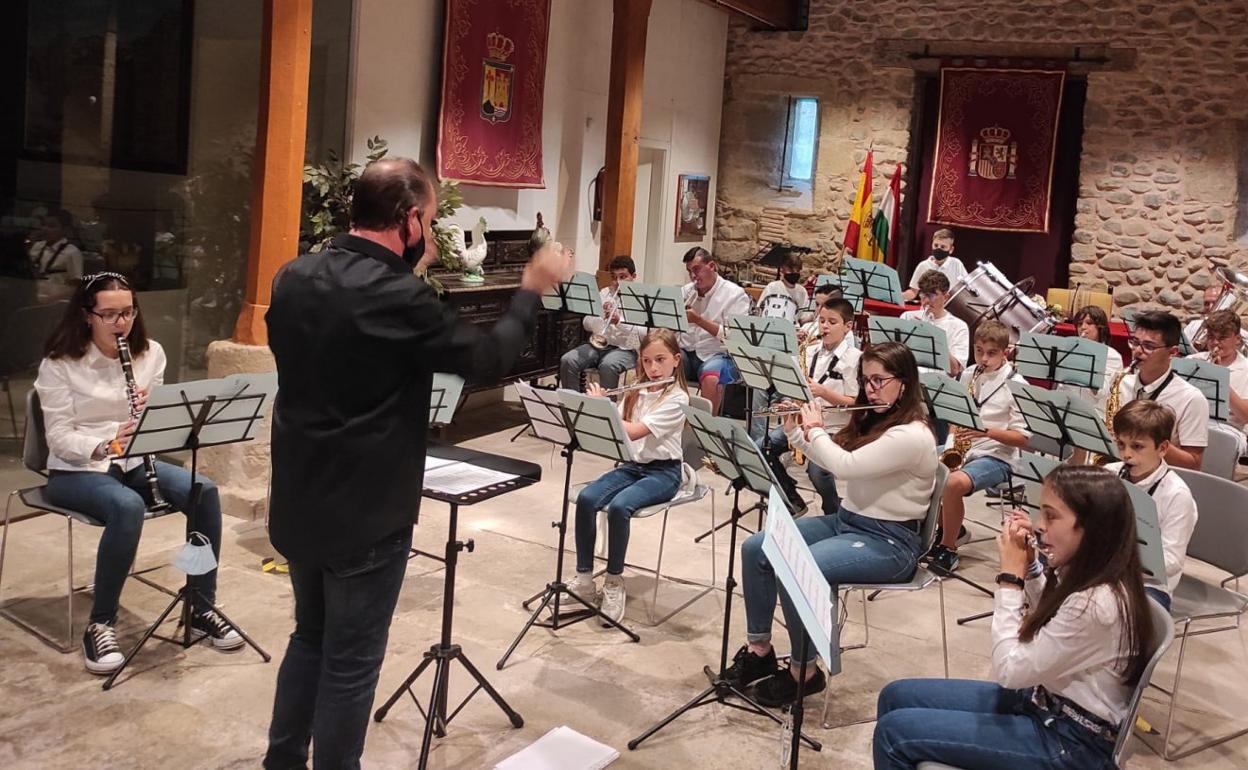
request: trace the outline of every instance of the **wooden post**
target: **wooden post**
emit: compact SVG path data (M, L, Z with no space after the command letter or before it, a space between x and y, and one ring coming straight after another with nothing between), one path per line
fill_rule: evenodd
M599 269L600 284L611 259L618 255L631 255L639 136L640 136L648 17L652 0L614 0L614 10L608 112L607 118L603 212Z
M267 345L267 330L264 319L271 297L271 282L281 265L297 256L306 132L313 0L265 0L262 40L262 70L256 146L253 169L250 234L245 295L233 339L242 344Z

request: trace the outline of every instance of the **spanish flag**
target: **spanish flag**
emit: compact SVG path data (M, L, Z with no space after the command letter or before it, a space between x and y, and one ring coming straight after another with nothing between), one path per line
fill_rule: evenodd
M844 247L849 255L862 259L873 259L873 253L871 243L872 195L872 180L873 152L869 149L860 178L857 193L845 236Z

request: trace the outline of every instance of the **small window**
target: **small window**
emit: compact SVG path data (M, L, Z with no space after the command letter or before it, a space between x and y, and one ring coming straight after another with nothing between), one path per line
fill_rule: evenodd
M814 177L818 139L819 105L817 98L807 97L800 97L791 99L785 150L784 187L809 187Z

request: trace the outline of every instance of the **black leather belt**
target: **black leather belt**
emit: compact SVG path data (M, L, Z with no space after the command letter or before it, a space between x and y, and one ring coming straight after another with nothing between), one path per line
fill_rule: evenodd
M1031 702L1039 708L1052 714L1059 714L1068 718L1077 725L1097 737L1102 738L1113 744L1117 741L1118 729L1102 718L1090 712L1068 699L1048 693L1042 686L1037 686L1033 692ZM1052 717L1044 721L1048 724Z

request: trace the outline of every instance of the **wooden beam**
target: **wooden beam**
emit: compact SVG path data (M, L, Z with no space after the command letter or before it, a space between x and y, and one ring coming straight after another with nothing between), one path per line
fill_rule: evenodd
M605 273L610 260L617 255L631 255L638 151L641 123L648 18L652 0L614 0L614 10L606 142L603 212L599 266L599 275Z
M801 6L809 0L703 0L706 2L751 20L773 30L793 30L798 28L803 15Z
M267 345L267 330L263 317L270 303L272 279L281 265L297 256L306 133L313 0L265 0L262 40L261 84L251 207L250 237L244 303L234 331L234 340L242 344Z

